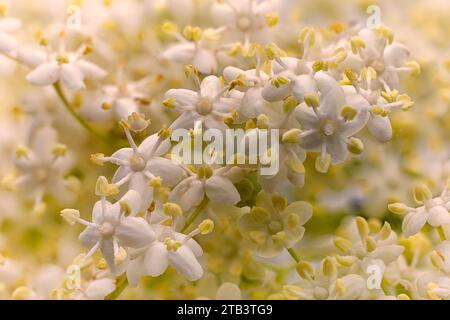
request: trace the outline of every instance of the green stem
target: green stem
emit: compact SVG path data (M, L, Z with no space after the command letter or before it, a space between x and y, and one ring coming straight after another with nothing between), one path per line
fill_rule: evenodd
M287 248L288 253L290 254L292 258L296 261L296 263L300 262L300 259L298 255L294 249L292 248Z
M111 293L105 297L105 300L115 300L118 298L128 285L128 280L126 275L125 273L116 279L116 289Z
M205 208L209 201L210 200L206 197L204 197L202 201L199 205L195 210L187 219L184 226L181 231L182 232L186 231L190 226L202 212L204 208Z
M100 138L104 137L99 133L93 128L92 128L86 120L77 113L71 104L68 100L63 91L59 82L56 82L53 86L58 96L61 100L66 108L73 117L88 131L94 135Z

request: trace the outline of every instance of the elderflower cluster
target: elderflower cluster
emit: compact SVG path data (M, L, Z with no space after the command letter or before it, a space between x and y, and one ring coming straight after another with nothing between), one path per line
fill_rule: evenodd
M0 299L352 299L450 299L450 60L447 35L441 26L449 24L442 7L450 9L448 2L420 0L410 4L407 11L397 2L381 1L375 6L363 7L360 2L268 0L113 0L28 2L0 0L0 87L5 94L0 109Z

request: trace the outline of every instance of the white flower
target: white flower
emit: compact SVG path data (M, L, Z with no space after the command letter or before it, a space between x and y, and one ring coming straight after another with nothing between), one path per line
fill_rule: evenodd
M165 97L165 104L179 112L182 113L171 125L171 129L182 128L193 128L195 122L201 122L206 129L213 128L226 130L227 126L224 122L224 118L232 115L233 108L237 107L240 102L233 98L224 95L229 90L228 86L223 87L220 79L215 76L207 76L200 84L196 75L192 75L198 87L198 92L186 89L172 89L166 92Z
M288 285L284 286L283 291L284 296L288 299L327 300L355 300L360 298L363 294L365 290L365 281L360 275L351 273L340 276L336 258L332 257L326 257L314 270L313 266L308 262L304 261L300 262L297 268L300 271L301 281L293 285Z
M73 164L66 152L66 146L62 144L57 143L57 131L48 126L37 130L32 138L30 148L23 146L19 146L16 151L15 165L19 172L15 185L35 199L34 209L38 211L43 211L42 202L45 191L53 195L55 199L61 202L70 202L77 190L77 182L72 178L65 178L64 176Z
M373 88L382 88L387 91L394 89L399 88L399 73L412 72L415 70L410 66L406 66L406 60L409 56L409 51L404 45L397 43L393 43L393 36L391 30L384 26L373 29L369 29L365 28L360 30L357 38L352 38L351 42L353 54L349 54L348 60L343 62L344 65L355 70L359 70L364 67L372 67L377 73L376 81L373 82Z
M266 83L262 92L262 95L264 99L271 102L280 101L292 94L299 101L303 101L305 95L317 93L317 86L316 81L319 80L314 77L310 64L306 63L306 61L290 57L276 57L273 63L273 73L272 80Z
M161 54L161 58L167 60L179 63L185 65L191 64L199 71L204 74L214 74L218 68L217 53L218 49L216 49L217 45L215 43L220 39L223 28L217 29L207 29L203 31L199 29L199 38L193 39L189 41L176 31L174 34L180 42L179 44L172 45Z
M145 219L135 216L140 209L141 205L141 199L138 193L134 190L130 190L118 201L113 204L107 201L105 196L103 195L101 200L96 202L93 209L92 216L92 223L80 218L76 215L66 216L67 212L63 210L62 214L69 221L75 221L87 226L85 230L81 233L79 238L84 246L90 249L84 260L88 259L99 249L109 266L112 272L117 272L115 257L121 245L127 248L143 248L155 239L155 233ZM129 216L124 216L126 212Z
M116 287L116 280L112 279L106 277L104 278L96 279L83 283L82 287L78 290L71 294L71 298L75 300L103 300L106 296L114 291Z
M266 73L258 69L244 70L231 66L224 68L223 75L227 83L240 78L244 82L245 86L241 87L239 85L236 89L244 92L244 93L241 99L241 106L238 111L247 119L257 118L260 114L265 113L272 106L262 96L262 91L264 86L270 78Z
M417 281L417 286L418 292L421 297L426 299L437 300L450 300L450 279L448 276L438 273L427 273L419 278Z
M265 18L265 15L276 10L276 1L236 0L228 0L221 3L215 3L212 7L212 14L216 22L226 26L230 35L231 36L236 34L237 39L243 41L245 47L252 41L265 41L267 37L268 24Z
M14 32L21 28L21 24L20 20L13 18L8 18L4 17L0 19L0 52L5 53L9 53L17 48L17 41L10 33Z
M208 167L199 167L197 174L191 172L191 176L181 181L171 192L169 196L169 200L178 203L185 213L186 212L199 205L206 195L212 203L235 204L240 201L240 196L237 190L231 181L227 176L227 171L231 169L230 167L224 167L213 170Z
M438 227L446 224L450 224L450 212L448 200L449 195L448 186L444 189L441 195L433 198L431 193L426 186L422 185L417 187L415 199L419 202L423 202L423 206L412 208L402 204L391 204L389 209L395 213L406 214L402 225L402 229L405 237L409 237L419 232L426 223L433 227ZM402 212L395 212L395 206L402 206ZM422 200L418 198L417 193L422 193L424 196Z
M141 105L147 105L150 103L148 95L144 93L145 86L148 85L148 79L144 78L138 81L128 83L119 78L117 85L109 85L102 87L101 92L102 92L101 97L102 109L112 111L115 119L121 120L125 120L134 112L139 113Z
M156 234L156 240L144 249L141 255L130 261L127 267L127 276L131 286L136 286L141 276L149 275L155 277L164 273L169 264L190 281L198 280L203 274L203 270L197 259L204 253L202 249L192 237L199 230L194 230L192 234L186 235L174 231L173 228L159 225L151 225Z
M134 141L128 128L124 128L128 140L131 148L123 148L115 152L109 157L100 156L95 159L99 161L107 161L115 164L119 166L112 180L118 186L124 186L128 189L135 190L142 196L142 207L149 206L153 198L153 188L149 187L149 182L158 177L161 178L163 183L169 186L174 185L179 182L184 175L184 171L175 162L163 157L170 148L170 141L163 139L160 135L156 134L147 137L138 147Z
M321 152L321 157L325 158L326 154L330 154L332 163L338 163L342 162L347 158L349 153L347 147L350 138L357 133L366 125L369 118L369 112L360 106L359 110L354 107L352 109L356 113L350 117L341 114L347 104L346 97L344 91L332 78L325 77L329 79L322 84L318 83L321 94L318 102L313 101L309 102L310 106L305 103L300 104L296 111L296 116L304 131L300 135L300 145L305 149L311 151L317 151Z
M47 51L46 55L40 51L31 51L22 50L18 52L19 59L29 66L34 69L25 77L33 84L39 86L45 86L54 84L60 82L66 87L71 90L78 90L85 87L84 78L99 79L106 76L106 72L95 64L81 58L85 54L86 46L82 46L75 52L67 52L63 49L56 52Z
M369 266L374 265L378 266L382 271L390 263L398 259L404 250L403 246L397 244L397 236L391 228L389 223L385 222L380 229L371 231L367 221L361 217L357 217L349 226L345 232L344 237L339 237L334 240L334 243L341 253L356 258L355 262L349 267L355 272L361 272L364 274Z

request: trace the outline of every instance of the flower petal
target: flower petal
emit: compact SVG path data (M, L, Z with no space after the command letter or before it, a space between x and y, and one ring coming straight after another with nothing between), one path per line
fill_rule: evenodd
M53 84L59 80L60 74L60 68L56 62L46 62L41 64L27 75L26 78L32 84L40 86L44 86Z
M211 201L220 203L235 204L240 201L240 196L234 185L226 178L215 175L205 181L205 190L206 194Z
M180 273L184 276L190 281L194 281L199 279L203 274L203 270L197 259L191 250L187 246L183 245L175 251L169 253L169 260L172 266Z

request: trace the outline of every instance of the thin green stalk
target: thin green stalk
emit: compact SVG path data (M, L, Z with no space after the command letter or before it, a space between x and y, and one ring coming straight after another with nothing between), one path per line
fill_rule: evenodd
M300 262L300 259L298 255L294 249L292 248L287 248L288 253L290 254L292 258L296 261L296 263Z
M209 201L210 200L206 197L204 197L202 201L196 209L192 213L187 219L184 226L181 231L182 232L186 231L190 226L202 212L204 208L205 208Z
M104 137L99 133L93 128L92 128L86 120L77 113L71 104L68 100L63 91L59 82L56 82L53 86L58 96L61 100L66 108L73 117L88 131L94 135L100 138Z
M105 300L116 300L127 287L128 285L128 280L126 274L124 273L119 277L117 278L116 285L116 289L111 293L105 297Z

